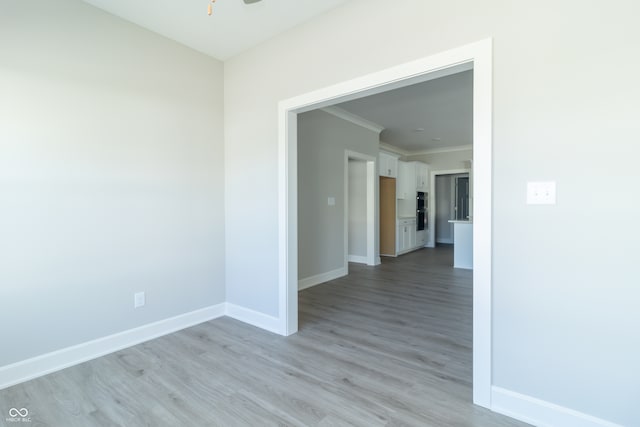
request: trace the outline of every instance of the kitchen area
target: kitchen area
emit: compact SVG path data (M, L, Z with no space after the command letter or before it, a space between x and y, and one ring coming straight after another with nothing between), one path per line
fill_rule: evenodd
M473 226L471 214L472 208L470 195L472 190L470 174L466 173L447 176L449 186L445 189L440 188L440 194L436 196L436 182L430 182L430 165L419 161L401 161L399 155L392 152L379 151L380 204L380 256L400 256L424 247L435 247L437 229L446 230L450 228L449 237L440 243L453 244L454 254L454 268L473 269ZM430 211L430 205L436 206L436 200L440 204L437 211ZM439 185L445 176L437 176ZM436 219L439 224L436 228Z
M380 255L385 256L398 256L415 250L424 247L427 241L428 225L428 206L429 168L427 164L415 161L408 162L400 161L397 156L392 153L380 152L379 159L380 193Z

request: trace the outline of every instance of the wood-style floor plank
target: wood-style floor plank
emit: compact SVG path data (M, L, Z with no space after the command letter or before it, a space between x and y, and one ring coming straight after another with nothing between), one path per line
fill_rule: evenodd
M0 426L11 407L29 408L33 426L323 426L525 426L518 422L472 405L472 272L452 269L452 248L424 249L396 258L385 258L382 265L375 267L351 264L350 275L300 292L300 331L291 337L281 337L228 318L219 319L132 347L68 369L0 391Z

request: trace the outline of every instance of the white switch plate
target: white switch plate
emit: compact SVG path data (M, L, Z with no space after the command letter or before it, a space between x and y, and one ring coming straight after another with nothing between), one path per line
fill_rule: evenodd
M145 294L144 292L134 293L134 308L138 308L144 306L145 304Z
M546 182L527 182L527 204L556 205L556 181L548 181Z
M328 205L331 206L335 206L335 197L328 197Z

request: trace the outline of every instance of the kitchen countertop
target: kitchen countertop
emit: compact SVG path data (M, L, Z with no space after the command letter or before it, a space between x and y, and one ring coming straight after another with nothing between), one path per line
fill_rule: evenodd
M474 222L470 220L450 220L447 222L451 223L466 224L471 224Z

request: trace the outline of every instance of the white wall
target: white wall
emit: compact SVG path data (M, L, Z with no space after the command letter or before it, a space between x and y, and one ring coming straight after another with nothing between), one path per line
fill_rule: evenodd
M366 241L367 237L366 231L367 220L366 167L366 162L362 160L349 159L348 164L348 198L349 202L348 209L348 255L358 257L366 257L367 253Z
M298 120L298 163L299 167L298 180L298 239L299 251L298 264L299 278L303 279L343 268L345 259L345 231L344 227L345 209L345 182L348 178L345 174L345 149L371 156L376 156L378 151L378 133L361 127L320 110L315 110L299 115ZM328 197L335 197L335 206L328 206Z
M392 3L380 0L355 0L225 63L225 118L227 269L227 289L229 301L274 316L278 311L277 212L277 103L284 99L488 37L494 38L493 144L493 383L497 386L625 425L634 425L640 416L636 398L640 393L640 339L635 326L640 323L635 248L640 235L637 227L624 226L625 232L611 233L600 224L612 208L636 192L640 180L636 165L640 155L638 111L640 62L632 53L637 50L640 28L636 24L640 3L629 0L601 2L564 1L518 2L503 0L469 1L399 0ZM524 203L526 180L557 180L559 203L555 206L529 206ZM252 188L263 213L257 221L245 211L244 190ZM630 212L640 210L640 199L630 199Z
M1 1L0 6L0 284L0 366L225 301L222 97L223 64L77 1L63 0L54 2ZM133 293L145 290L147 306L133 310Z

